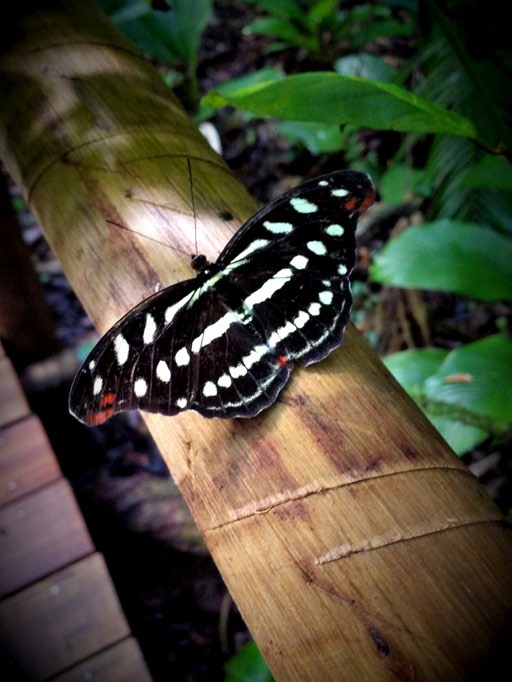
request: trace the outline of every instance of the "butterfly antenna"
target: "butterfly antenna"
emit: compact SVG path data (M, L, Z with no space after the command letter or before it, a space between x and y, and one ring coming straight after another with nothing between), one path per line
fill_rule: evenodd
M197 257L198 255L197 227L196 214L194 196L193 183L191 163L189 158L187 158L187 162L189 174L190 191L192 211L193 211L194 225L194 229L195 251L194 256Z

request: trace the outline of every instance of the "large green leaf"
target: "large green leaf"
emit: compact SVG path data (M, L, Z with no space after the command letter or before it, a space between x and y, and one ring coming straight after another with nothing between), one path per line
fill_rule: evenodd
M488 433L486 430L476 427L453 418L436 416L430 410L426 410L426 415L434 426L457 455L463 455L471 450L488 437Z
M458 406L473 414L481 415L499 426L512 425L512 340L502 334L496 334L460 347L450 352L434 374L425 383L427 397L433 400Z
M338 125L332 125L320 124L312 122L307 122L289 121L285 120L278 123L276 129L279 134L293 143L300 143L304 145L312 155L318 155L324 153L337 151L343 148L344 144L344 138Z
M280 81L222 94L213 89L204 97L209 104L217 108L230 105L257 115L275 117L292 120L344 124L355 124L361 127L420 133L446 133L476 138L476 131L472 121L436 105L393 84L367 80L353 76L344 76L328 72L312 72L290 76Z
M436 372L439 367L448 354L447 350L436 348L425 348L423 349L410 349L391 354L383 358L383 362L389 370L406 391L414 398L421 397L424 393L424 386L426 379Z
M444 220L409 228L386 245L375 259L370 271L371 278L375 281L397 286L446 291L482 300L512 300L512 239L475 224Z
M490 423L482 424L478 412L471 411L455 400L451 402L443 402L442 396L437 389L427 393L427 384L433 376L437 377L444 362L449 355L448 351L436 348L405 350L383 358L384 363L402 386L419 405L439 432L457 454L461 455L473 448L488 436ZM464 383L459 381L458 385L463 390Z

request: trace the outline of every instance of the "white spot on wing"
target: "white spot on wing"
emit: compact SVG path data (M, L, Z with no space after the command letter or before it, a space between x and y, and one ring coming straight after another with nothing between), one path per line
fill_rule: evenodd
M97 376L94 380L93 385L93 390L92 388L93 395L98 395L101 391L103 387L103 380L101 376Z
M261 359L268 351L268 347L265 345L260 344L260 345L255 346L251 352L241 359L246 368L249 369Z
M179 366L185 366L189 364L190 360L190 356L186 347L182 347L179 351L177 351L174 357L175 363Z
M136 396L140 398L145 396L147 392L148 388L148 386L146 380L142 378L138 378L134 383L134 392Z
M168 364L164 360L160 360L156 368L156 375L162 382L167 383L170 381L171 373Z
M143 342L147 345L153 342L157 328L156 323L152 315L148 313L146 316L146 322L143 334Z
M269 299L290 280L293 274L289 268L283 268L265 282L262 286L247 297L244 302L244 307L251 309L255 305L263 302Z
M318 209L317 205L314 204L303 198L299 197L296 197L290 200L290 205L299 213L304 214L315 213Z
M275 345L298 330L292 322L288 321L286 324L279 328L274 332L270 335L268 342L269 346L275 347Z
M329 184L328 181L324 180L320 180L318 183L319 186L327 186Z
M239 364L237 365L229 368L229 373L233 379L236 379L243 376L247 375L247 369L243 364Z
M231 377L226 374L223 374L217 381L218 385L224 388L228 388L232 385L232 381Z
M120 366L124 364L128 359L130 347L128 343L122 334L120 334L115 337L114 342L114 348L117 361Z
M347 268L345 265L341 264L339 264L337 269L339 274L342 276L346 275L347 273Z
M310 318L310 315L304 311L299 311L299 313L295 319L293 320L293 324L299 329L303 328L306 325Z
M321 311L321 307L319 303L318 302L314 302L309 305L308 309L308 313L312 316L317 316L319 315Z
M237 254L236 258L232 261L231 266L235 263L245 258L254 252L262 249L269 245L270 241L266 239L256 239L247 246L241 253Z
M220 337L227 331L232 324L239 321L238 315L234 311L229 311L214 323L206 327L202 333L194 339L191 345L191 351L196 354L200 351L201 348L210 344L211 342Z
M323 291L319 293L318 298L320 302L324 305L329 305L332 303L333 297L333 293L330 291Z
M215 384L211 381L208 381L204 384L203 389L203 395L207 397L213 397L217 395L217 388Z
M193 290L183 298L174 304L168 307L165 311L165 316L164 314L166 324L170 324L173 320L178 311L186 305L195 292Z
M183 397L182 398L178 398L175 402L176 406L180 408L180 409L184 409L187 405L187 399Z
M312 240L307 243L307 247L310 251L319 256L326 255L327 251L326 247L325 247L324 243L318 240Z
M340 189L335 189L331 191L331 195L337 197L342 198L348 195L349 194L348 190L347 190L343 188L338 188Z
M262 224L268 231L274 234L288 234L292 232L294 228L291 223L281 222L276 222L266 221Z
M297 255L290 261L290 265L295 268L298 269L304 269L306 268L309 261L310 260L306 257L301 255Z
M343 235L345 230L344 229L341 225L337 224L332 224L325 228L325 233L330 236L335 237L339 237Z
M94 370L95 366L96 366L96 362L93 360L92 359L89 363L89 368L91 371Z

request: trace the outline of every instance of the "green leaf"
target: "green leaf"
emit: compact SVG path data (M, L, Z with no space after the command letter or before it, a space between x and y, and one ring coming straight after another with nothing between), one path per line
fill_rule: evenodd
M270 17L265 17L254 21L245 28L244 32L248 34L259 34L268 35L281 40L288 44L303 47L309 50L313 50L318 49L318 41L312 37L306 35L296 27L288 21Z
M264 659L256 645L255 642L249 642L225 664L225 675L224 682L272 682L273 678Z
M412 24L406 24L400 21L389 19L390 20L373 21L366 26L362 27L355 33L351 42L353 48L360 48L369 43L387 37L405 37L410 38L413 33L413 29Z
M389 82L397 72L379 56L364 53L348 55L340 58L335 61L334 66L336 73L346 76L355 76L366 79L380 81Z
M411 193L414 193L425 196L429 196L429 191L432 187L428 176L423 169L418 169L412 168L399 164L395 164L383 174L379 186L380 194L383 202L390 205L396 204L411 198Z
M426 410L426 415L434 426L456 454L460 456L471 450L488 437L488 432L482 429L451 418L435 416L428 410Z
M149 4L141 0L126 3L110 15L112 21L132 40L145 52L160 61L173 64L178 58L182 60L194 70L197 62L200 39L202 32L212 16L212 0L173 0L171 8L167 13L150 9Z
M409 228L387 244L377 256L370 270L370 276L375 281L395 286L446 291L477 299L491 301L512 300L512 240L491 230L474 224L445 220L441 220Z
M232 92L252 91L269 83L275 81L284 77L284 71L272 67L268 67L252 73L232 79L223 83L215 90L210 91L207 96L202 97L199 108L202 119L212 116L215 109L224 106L224 103L219 104L219 101L223 102L226 94L228 96Z
M436 348L426 348L424 349L413 349L401 351L384 357L383 361L385 365L395 378L414 399L424 394L424 385L427 378L434 374L448 354L448 351Z
M470 422L478 422L478 416L472 412L468 415L459 402L444 403L440 394L436 390L435 395L428 395L426 386L431 377L436 375L449 355L448 351L436 348L426 348L401 351L383 358L383 362L397 380L408 393L418 404L435 427L456 453L460 455L470 450L488 436L488 431Z
M351 123L363 127L409 132L434 133L447 133L475 138L476 134L475 126L468 119L440 107L395 85L351 76L343 76L329 72L313 72L289 76L284 79L253 90L236 92L220 97L218 91L210 91L205 98L215 107L230 105L257 115L275 117L292 120L344 124Z
M318 27L325 21L331 22L335 17L335 10L339 0L318 0L318 1L311 3L311 8L308 14L309 25L313 27Z
M320 124L311 122L281 121L277 126L277 132L282 136L292 142L299 142L305 146L311 154L316 155L323 153L333 152L342 149L344 145L344 139L341 133L339 126Z
M426 394L428 398L448 404L456 405L476 414L482 415L499 425L506 426L512 424L512 340L502 334L496 334L460 347L450 352L434 374L426 382Z
M285 77L284 72L280 69L272 67L268 67L227 81L220 85L216 90L219 94L228 96L232 93L250 92L260 87L266 86L268 84L281 79Z
M508 25L508 17L505 13L505 3L494 3L492 8L482 2L461 2L449 3L438 0L427 0L425 7L430 19L441 31L455 58L457 72L451 72L449 80L441 80L438 87L444 88L448 95L451 91L451 82L457 80L457 73L463 71L465 80L464 111L471 112L471 118L480 132L481 138L486 140L489 147L511 149L512 137L509 121L509 114L512 104L510 86L510 61L512 56L508 34L500 27ZM489 47L480 50L474 48L483 36Z
M283 20L294 20L304 25L307 20L306 14L301 10L299 3L294 0L249 0L251 4L256 5L273 15Z
M512 166L506 159L499 157L485 156L479 163L471 167L461 183L463 187L470 188L481 188L498 189L506 191L512 191Z

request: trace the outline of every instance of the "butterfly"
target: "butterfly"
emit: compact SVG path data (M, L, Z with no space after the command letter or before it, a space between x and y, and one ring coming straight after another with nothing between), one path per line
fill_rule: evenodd
M252 417L271 405L287 382L295 362L305 366L320 361L341 344L352 303L349 278L355 263L355 233L358 217L374 202L375 192L370 177L354 170L336 171L308 181L282 195L255 213L231 238L214 264L196 256L197 276L168 287L150 296L130 311L101 338L77 374L70 391L69 406L71 414L88 425L99 425L120 411L136 408L169 416L191 408L206 417Z

